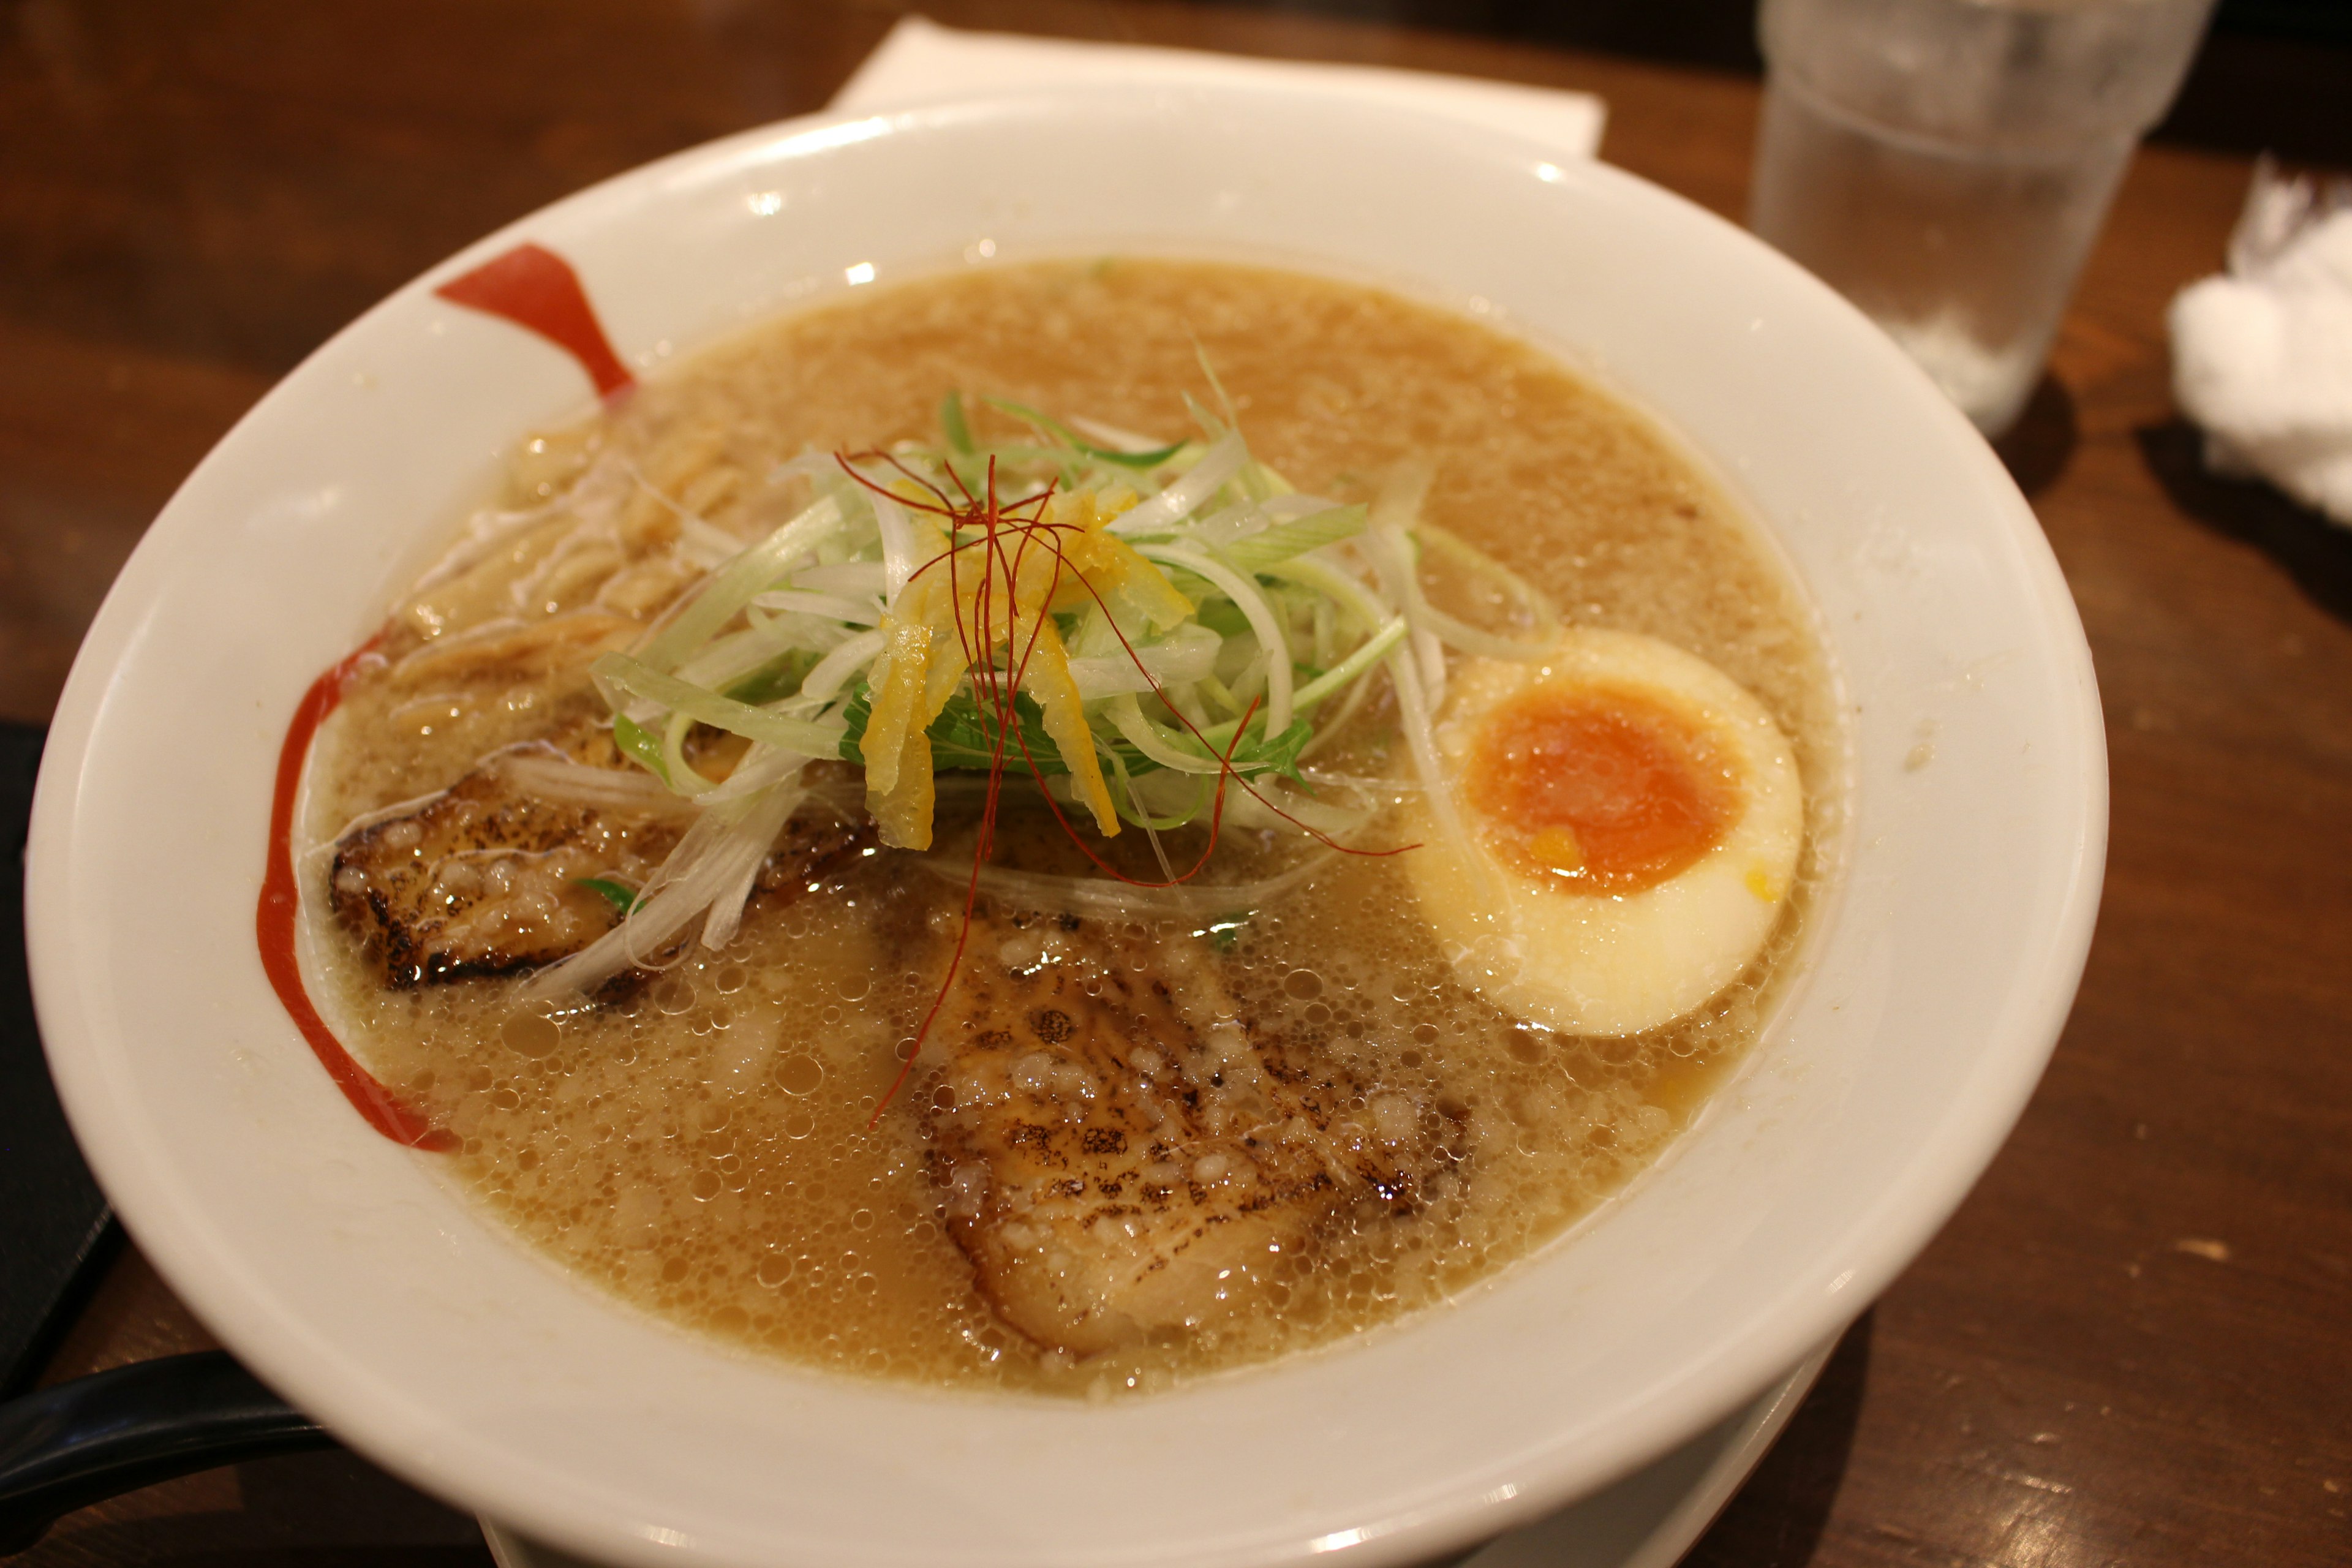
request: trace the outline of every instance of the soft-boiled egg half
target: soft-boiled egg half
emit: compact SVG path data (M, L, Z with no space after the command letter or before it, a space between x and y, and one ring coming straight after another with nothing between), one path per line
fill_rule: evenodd
M1435 738L1456 826L1449 827L1442 804L1423 803L1411 829L1422 843L1405 857L1421 906L1458 973L1502 1006L1534 1023L1580 1035L1623 1036L1656 1027L1694 1010L1739 977L1764 946L1788 898L1803 840L1803 792L1790 746L1759 701L1710 663L1654 637L1618 631L1570 628L1540 663L1474 658L1458 665Z

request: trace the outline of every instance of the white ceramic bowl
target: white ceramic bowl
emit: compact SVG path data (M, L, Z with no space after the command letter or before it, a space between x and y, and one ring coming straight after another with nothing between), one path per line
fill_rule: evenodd
M1511 1525L1627 1473L1749 1398L1866 1304L1927 1240L1990 1160L2034 1084L2071 1001L2093 922L2105 824L2102 733L2089 659L2071 602L2030 510L1984 444L1895 349L1829 291L1727 224L1612 168L1563 164L1497 133L1275 90L1091 89L784 124L679 155L556 205L451 260L374 309L291 374L207 458L146 535L95 621L55 720L37 798L27 887L33 976L55 1075L89 1160L140 1245L224 1342L357 1448L429 1489L571 1549L622 1563L1213 1565L1295 1561L1340 1548L1362 1564L1407 1562ZM1467 305L1570 354L1684 434L1765 517L1820 610L1853 697L1853 814L1845 878L1753 1068L1655 1171L1573 1235L1454 1304L1356 1344L1112 1406L961 1396L847 1381L735 1354L646 1319L541 1262L415 1155L373 1133L341 1099L275 1001L257 958L252 924L277 747L304 684L353 644L521 431L585 405L580 372L538 339L436 300L429 288L526 237L573 260L625 356L642 365L794 302L914 270L1100 248L1286 260Z

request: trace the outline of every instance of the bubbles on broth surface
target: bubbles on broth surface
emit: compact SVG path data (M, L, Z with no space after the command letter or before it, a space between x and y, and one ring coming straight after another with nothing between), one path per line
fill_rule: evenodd
M1187 1330L1082 1361L1041 1348L997 1318L947 1229L920 1124L927 1073L956 1042L933 1039L903 1096L869 1127L937 989L937 932L954 930L958 892L883 854L787 904L754 904L729 949L688 953L616 1000L555 1015L516 1012L504 980L381 991L353 952L322 942L344 1037L383 1078L425 1105L463 1141L449 1169L537 1247L671 1321L824 1368L929 1383L1112 1396L1330 1341L1432 1303L1538 1247L1655 1159L1747 1049L1813 901L1834 816L1838 721L1806 615L1730 505L1647 424L1532 352L1459 321L1352 288L1236 268L1125 262L1107 268L1040 268L946 279L766 327L651 384L618 416L535 445L518 458L509 502L558 496L597 451L620 451L717 523L746 535L762 521L755 475L807 447L862 446L924 431L944 387L982 388L1147 432L1181 432L1197 331L1263 457L1303 484L1353 500L1389 461L1418 454L1440 464L1433 516L1554 595L1569 621L1647 631L1700 653L1759 695L1794 742L1808 791L1808 849L1788 917L1744 979L1690 1017L1632 1039L1578 1039L1519 1023L1454 977L1392 860L1346 857L1213 941L1179 927L1149 931L1160 942L1202 944L1239 1016L1364 1086L1345 1110L1378 1128L1385 1102L1434 1105L1456 1130L1460 1153L1409 1214L1360 1203L1305 1241L1249 1262ZM536 670L456 682L432 702L363 677L329 732L314 772L312 832L325 839L353 816L436 787L582 695L578 672ZM1332 763L1372 774L1402 765L1369 731ZM446 630L512 609L488 592L470 613L444 587ZM542 593L546 566L520 559L515 582ZM971 954L971 963L1027 962L1011 952ZM1508 606L1469 606L1492 624Z

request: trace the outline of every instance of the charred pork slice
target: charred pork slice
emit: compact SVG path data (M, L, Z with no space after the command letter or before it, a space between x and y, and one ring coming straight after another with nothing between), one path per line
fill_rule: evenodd
M658 797L589 805L533 793L530 763L572 762L618 769L607 731L574 729L544 742L496 753L446 790L404 812L351 831L338 844L329 883L335 914L362 936L387 986L394 988L518 972L551 963L587 946L619 922L620 911L583 880L606 878L632 887L643 885L679 840L691 817ZM788 899L871 840L869 827L814 805L789 820L758 879L753 897Z
M947 1061L925 1088L932 1173L945 1194L946 1221L1000 1317L1042 1344L1082 1356L1198 1322L1279 1266L1318 1227L1366 1202L1404 1211L1444 1154L1449 1122L1434 1110L1400 1093L1369 1095L1336 1068L1294 1061L1239 1016L1191 942L1130 938L1091 920L997 917L975 921L959 987L937 1024Z

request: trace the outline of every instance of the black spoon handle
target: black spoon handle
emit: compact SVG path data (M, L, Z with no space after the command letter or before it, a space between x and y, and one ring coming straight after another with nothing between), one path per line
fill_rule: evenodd
M30 1547L61 1515L102 1499L178 1476L255 1458L332 1446L333 1439L309 1418L270 1392L225 1352L208 1352L148 1361L67 1382L0 1405L0 1556Z

